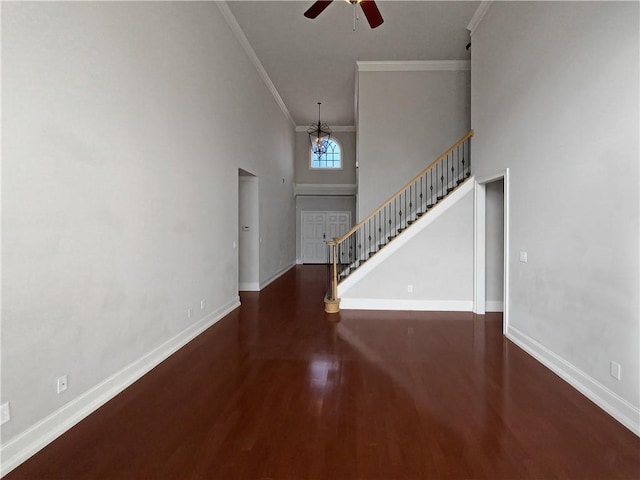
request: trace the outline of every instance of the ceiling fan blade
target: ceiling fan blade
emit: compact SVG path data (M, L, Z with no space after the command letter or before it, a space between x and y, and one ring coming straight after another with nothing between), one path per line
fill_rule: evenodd
M312 19L314 19L321 13L331 4L333 0L319 0L314 3L304 14L305 17Z
M360 3L365 16L370 25L372 29L377 27L381 25L384 21L377 6L376 5L374 0L362 0Z

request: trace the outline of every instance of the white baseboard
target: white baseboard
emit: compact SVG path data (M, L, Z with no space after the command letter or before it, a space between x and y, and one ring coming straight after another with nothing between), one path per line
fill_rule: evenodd
M239 282L238 287L239 291L259 291L260 289L260 284L257 282Z
M640 409L627 401L544 346L524 333L509 325L505 336L567 382L634 433L640 437Z
M465 301L464 300L454 301L419 300L399 299L377 299L355 298L340 298L340 309L351 310L349 309L360 310L394 310L417 311L472 311L473 305L473 300Z
M146 354L79 396L1 446L0 477L5 475L64 433L136 381L178 350L240 305L239 297L235 297L227 303Z
M266 280L260 283L260 290L264 289L266 287L273 282L283 275L291 269L295 267L295 263L292 263L279 271Z
M485 312L504 312L504 310L503 301L486 301L485 304Z

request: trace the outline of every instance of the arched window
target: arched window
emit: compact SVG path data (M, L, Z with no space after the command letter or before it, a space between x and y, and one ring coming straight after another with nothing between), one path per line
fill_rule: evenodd
M338 143L333 139L328 140L323 140L323 145L326 146L326 153L319 156L313 152L313 148L310 148L310 165L312 169L342 169L341 156L341 149Z

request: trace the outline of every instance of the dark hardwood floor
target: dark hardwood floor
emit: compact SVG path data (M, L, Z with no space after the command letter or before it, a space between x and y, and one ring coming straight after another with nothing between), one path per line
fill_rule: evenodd
M261 292L243 294L241 306L122 393L5 477L8 479L438 479L640 479L640 439L501 335L501 315L476 316L469 313L442 313L342 311L339 323L329 323L322 309L326 267L306 266L292 270Z

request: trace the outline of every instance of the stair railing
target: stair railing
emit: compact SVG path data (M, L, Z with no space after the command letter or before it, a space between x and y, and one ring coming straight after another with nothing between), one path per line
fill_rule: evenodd
M358 268L465 181L471 174L470 151L470 140L473 135L472 129L447 150L370 214L342 236L326 242L329 249L330 261L329 286L325 300L325 312L334 313L339 312L339 300L337 296L337 286Z

